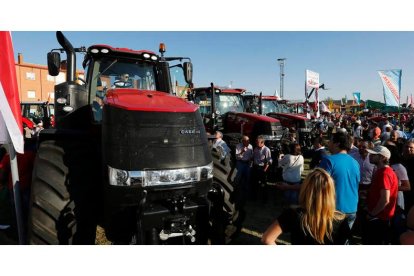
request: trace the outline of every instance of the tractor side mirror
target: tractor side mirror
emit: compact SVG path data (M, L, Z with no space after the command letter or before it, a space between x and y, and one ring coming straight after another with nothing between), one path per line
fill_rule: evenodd
M192 83L193 71L193 66L191 62L184 62L183 65L184 74L185 80L188 84Z
M58 52L49 52L47 55L48 72L50 76L55 76L59 75L60 69L61 60L60 55Z

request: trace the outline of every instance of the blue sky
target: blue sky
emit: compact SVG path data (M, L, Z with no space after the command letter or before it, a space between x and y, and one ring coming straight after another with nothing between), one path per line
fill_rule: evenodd
M360 91L362 100L370 99L383 101L382 92L382 84L377 71L383 69L402 69L402 79L401 102L405 103L406 96L414 92L414 32L335 32L263 31L248 32L244 31L172 31L108 32L104 31L72 32L63 32L75 47L97 44L106 44L117 47L158 51L158 44L163 41L167 46L167 54L171 56L189 56L194 64L194 82L196 86L207 86L212 82L218 85L226 86L232 83L234 87L240 87L256 93L261 91L266 95L272 95L280 86L278 58L286 58L284 85L284 94L286 99L304 99L305 70L308 69L319 73L321 82L331 89L320 93L321 100L329 96L338 99L346 95L351 100L353 92ZM12 33L16 57L18 53L23 53L24 61L29 63L46 64L46 54L50 49L59 47L55 37L55 32L35 31L17 31Z

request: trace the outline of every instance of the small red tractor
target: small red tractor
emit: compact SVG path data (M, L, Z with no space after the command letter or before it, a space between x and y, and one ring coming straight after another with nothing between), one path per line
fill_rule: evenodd
M22 116L30 120L34 123L37 124L41 122L43 123L43 127L45 128L54 127L54 105L53 103L45 102L39 101L41 102L21 102L21 104Z

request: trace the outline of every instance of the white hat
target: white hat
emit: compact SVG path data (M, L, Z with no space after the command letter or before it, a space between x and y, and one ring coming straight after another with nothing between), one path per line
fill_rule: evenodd
M367 149L368 152L372 154L379 154L387 158L388 159L390 159L391 155L390 151L385 147L383 146L377 145L379 146L375 146L371 151L371 149Z
M356 123L360 125L361 125L361 120L356 120Z

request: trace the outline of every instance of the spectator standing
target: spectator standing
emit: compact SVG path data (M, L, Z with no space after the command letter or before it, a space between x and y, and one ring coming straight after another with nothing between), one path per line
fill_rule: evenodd
M363 136L362 137L363 132L363 128L361 124L361 120L356 120L354 125L353 132L353 137L355 138L359 138L360 140Z
M367 211L366 220L363 231L363 243L372 245L377 244L388 244L390 241L390 221L394 214L397 199L398 189L398 178L391 167L388 165L391 154L387 148L383 146L377 146L372 150L367 150L370 154L370 162L376 165L377 168L373 176L372 183L368 191L367 204Z
M277 219L265 232L262 237L262 243L270 245L275 245L278 237L284 232L291 233L291 240L292 244L310 245L315 244L345 244L350 231L349 226L345 219L345 215L337 211L335 204L335 190L333 180L327 172L320 168L317 168L307 176L300 189L299 200L299 207L286 209Z
M390 138L387 142L386 140L386 144L388 141L394 143L397 147L400 154L401 155L403 151L404 144L404 140L406 139L400 137L400 133L398 131L394 130L392 130L390 134Z
M410 183L414 183L414 140L408 140L404 145L402 163L406 169ZM414 189L412 189L409 191L404 192L404 197L405 209L406 213L413 205L414 207Z
M371 185L372 177L373 173L375 169L375 165L370 163L369 158L369 156L368 149L373 149L374 147L372 142L366 141L360 141L358 147L358 154L355 158L359 165L360 171L360 179L359 188L360 192L368 190L370 183Z
M391 130L393 127L391 123L390 123L388 119L384 122L384 125L382 127L382 132L386 132L386 129L389 127Z
M395 125L393 129L395 131L398 133L398 138L400 138L404 140L406 140L408 138L406 133L403 131L401 129L399 125Z
M214 140L212 148L217 150L220 154L220 159L223 160L226 158L227 154L231 153L230 152L230 149L222 138L223 138L223 136L222 132L218 131L216 131L215 134L215 140Z
M237 173L235 178L235 182L236 182L239 189L240 197L240 203L244 203L249 192L249 186L251 165L253 158L253 148L249 141L249 136L242 136L242 142L236 145L236 163Z
M398 150L397 146L391 142L387 142L385 146L391 153L389 164L396 174L398 178L398 190L397 201L395 209L394 215L391 222L392 234L392 243L398 245L399 237L405 230L405 225L406 223L404 211L405 207L404 200L403 191L411 191L411 186L408 177L406 168L401 164L401 155Z
M381 141L381 145L384 145L386 141L388 141L390 139L391 133L392 128L389 126L388 125L385 129L384 133L383 131L380 137Z
M377 123L375 122L371 122L371 126L370 133L371 140L374 144L375 145L379 145L381 142L380 137L381 133L381 129L379 128Z
M284 194L286 200L289 205L294 204L295 206L298 202L298 192L300 188L301 176L304 170L304 159L301 153L301 148L299 144L290 144L290 153L283 156L281 155L277 165L283 169L282 178L283 176L283 184L278 184L277 187L283 190L285 190Z
M350 147L348 151L347 151L349 155L355 159L359 154L359 148L357 146L359 142L359 138L356 138L350 135L349 138Z
M345 214L350 228L352 227L356 217L358 202L358 188L360 180L360 169L358 163L354 158L347 154L350 145L349 140L349 136L345 133L341 132L337 132L331 138L328 146L331 153L332 154L323 158L319 166L327 171L334 179L336 192L336 206L337 210Z
M366 122L365 122L361 125L363 126L362 135L362 139L366 141L370 140L370 128L368 123Z
M263 136L258 136L256 140L256 146L253 152L252 182L252 195L254 199L259 191L261 191L264 197L267 195L263 194L267 184L267 171L272 163L271 150L265 145L265 141Z
M327 155L327 152L324 146L323 145L323 139L320 137L315 137L313 141L312 160L311 158L310 165L310 169L314 169L315 167L319 165L320 162L325 155Z

